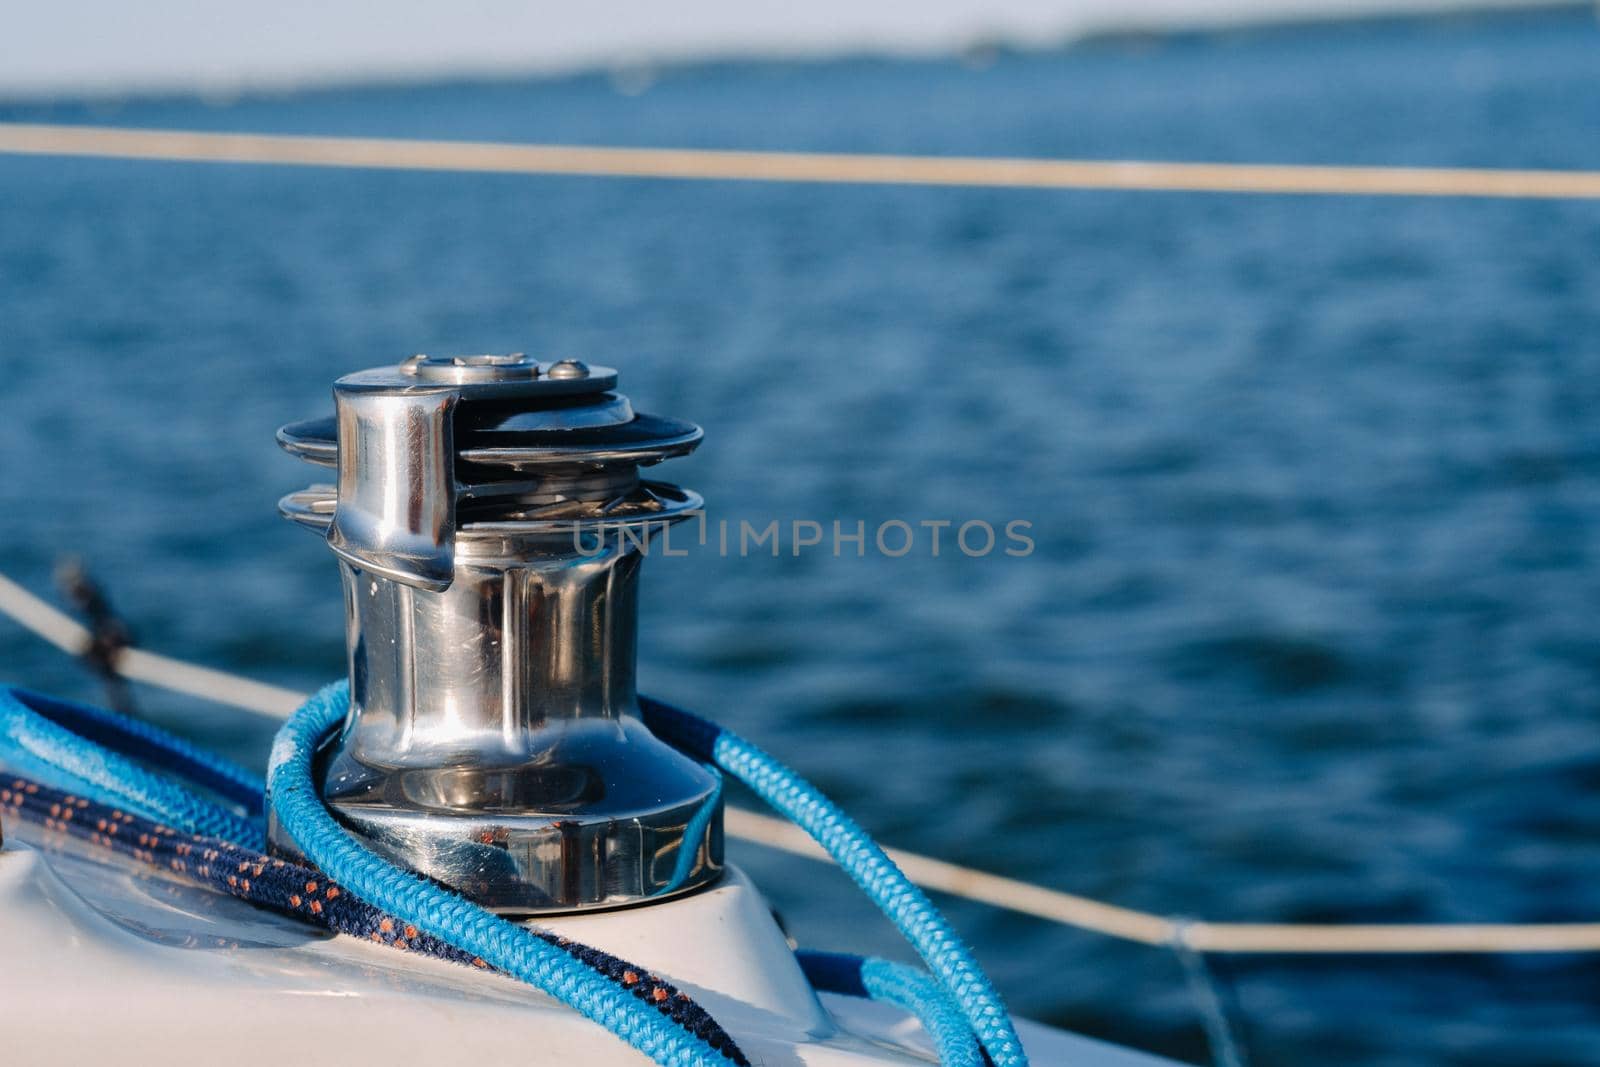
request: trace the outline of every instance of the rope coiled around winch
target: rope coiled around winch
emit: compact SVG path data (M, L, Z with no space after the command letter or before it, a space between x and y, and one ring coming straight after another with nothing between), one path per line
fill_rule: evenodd
M287 724L274 744L269 781L273 812L320 870L266 857L252 844L263 836L260 825L104 747L104 742L143 762L175 772L248 810L263 810L259 778L148 724L100 710L10 689L0 689L0 758L17 770L64 779L85 796L68 795L22 779L6 789L0 803L46 827L168 869L188 879L345 933L448 959L502 970L554 995L662 1064L747 1063L734 1041L697 1004L668 984L610 955L532 927L513 924L373 854L328 815L311 780L311 754L348 711L348 686L341 682L319 691ZM916 1014L947 1067L1027 1063L997 995L943 919L856 825L805 781L748 742L686 712L646 701L646 718L668 741L740 778L801 825L838 859L936 969L933 976L889 962L829 954L802 954L801 965L818 989L894 1003ZM154 817L153 823L115 807L94 810L101 801ZM228 833L208 836L205 826L223 826ZM980 1048L986 1032L995 1044Z
M689 1066L703 1062L705 1049L632 1000L619 998L604 980L528 928L505 920L455 893L380 858L334 820L322 802L313 779L312 759L322 739L344 719L349 707L348 684L340 681L317 692L283 727L274 742L268 768L268 799L275 817L309 860L363 899L559 999L662 1064Z
M265 837L261 825L199 795L179 781L150 773L127 757L168 769L251 810L265 812L266 797L259 777L157 728L110 712L18 690L0 689L0 757L17 770L62 779L81 794L70 807L57 798L47 807L27 802L49 787L26 781L6 789L14 806L55 830L64 830L147 863L157 863L198 882L313 921L343 918L342 930L393 944L412 927L452 952L431 953L505 971L568 1004L661 1063L687 1067L722 1062L747 1063L741 1050L703 1009L680 1007L676 990L608 954L540 930L515 926L368 853L381 870L397 883L406 878L453 900L467 916L480 915L538 946L516 958L539 957L536 967L511 968L458 941L408 909L382 909L377 901L325 867L320 871L276 862L259 851ZM333 877L337 909L312 889ZM121 749L125 756L69 729L69 725ZM78 802L104 806L96 815L84 811ZM364 913L348 915L353 896ZM139 812L158 821L151 823L128 812ZM648 993L651 1003L635 1003ZM173 840L180 830L188 840Z

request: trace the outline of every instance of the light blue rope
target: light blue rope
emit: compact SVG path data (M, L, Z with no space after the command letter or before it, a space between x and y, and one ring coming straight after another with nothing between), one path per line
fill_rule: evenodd
M998 1067L1026 1067L1027 1058L1000 996L954 930L926 897L881 850L865 831L804 779L765 752L736 735L723 731L713 749L717 764L750 786L756 793L818 841L905 936L966 1015L968 1022Z
M266 847L262 824L207 800L187 788L60 726L42 713L54 710L49 700L9 688L0 688L0 759L16 770L56 782L102 804L123 808L179 830L217 837L258 850ZM146 724L126 733L138 740L153 762L177 761L195 750L185 742ZM219 760L209 770L240 775L239 782L247 781L248 775Z
M20 689L12 689L11 695L31 710L87 740L136 759L146 765L169 770L240 805L248 813L264 812L264 782L261 775L147 722L127 714Z
M814 838L896 926L926 962L934 977L959 1007L996 1067L1027 1067L1026 1054L1001 998L966 946L922 891L910 882L861 827L806 780L755 745L695 715L651 700L642 700L647 724L673 743L702 759L709 758Z
M984 1067L982 1052L962 1012L940 985L922 970L885 960L848 954L799 949L795 954L808 981L821 991L866 998L899 1006L915 1015L934 1046L942 1067Z
M319 691L293 715L275 738L268 772L268 795L275 816L309 860L361 899L532 985L582 1013L663 1066L674 1067L721 1067L727 1058L707 1043L683 1032L651 1006L618 991L608 980L552 944L447 890L399 868L369 850L327 813L312 779L312 756L322 738L345 717L349 704L348 683L340 681Z
M1215 1067L1247 1067L1243 1045L1237 1040L1215 978L1207 964L1204 955L1193 946L1190 936L1193 920L1179 918L1174 920L1174 934L1170 943L1182 966L1189 989L1194 998Z
M983 1067L982 1053L965 1016L940 985L928 974L918 969L879 958L867 958L861 963L861 982L871 999L898 1005L915 1015L937 1050L942 1067Z
M279 732L273 747L267 791L276 817L310 860L359 897L557 998L662 1064L680 1067L721 1064L726 1058L710 1044L683 1032L633 997L618 997L610 983L548 942L413 874L399 869L369 850L328 815L312 780L312 755L321 740L349 711L348 683L338 682L314 695ZM865 994L915 1012L948 1067L974 1067L982 1061L979 1041L997 1067L1026 1067L1027 1061L1008 1014L986 976L937 910L853 821L794 772L749 742L687 712L643 700L647 721L669 741L736 776L817 840L895 924L929 964L933 977L888 961L860 961L856 978ZM99 802L120 806L172 826L258 849L264 846L262 827L59 725L61 719L94 738L113 739L152 764L179 771L233 799L257 797L255 776L148 724L0 687L0 759L15 769L61 782ZM691 821L690 841L699 839L722 802L719 788ZM674 878L687 877L696 853L687 850L678 857Z
M694 869L695 862L699 854L699 842L705 838L708 825L722 807L723 782L721 773L714 767L707 765L707 770L715 777L715 786L712 793L687 824L669 885L670 889L675 890L684 884Z

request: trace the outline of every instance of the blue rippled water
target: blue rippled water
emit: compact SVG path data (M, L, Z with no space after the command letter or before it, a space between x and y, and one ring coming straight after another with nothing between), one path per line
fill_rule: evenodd
M1600 207L1589 204L854 188L386 173L0 158L0 539L10 574L42 590L58 552L85 555L148 646L306 687L342 670L337 574L324 546L274 517L273 501L308 478L271 444L277 424L323 411L334 375L420 351L525 349L615 364L640 405L704 423L706 446L670 471L731 521L1031 521L1031 556L765 554L657 559L647 568L642 671L648 690L720 717L812 774L888 842L1136 907L1222 919L1354 921L1549 920L1600 917L1600 431ZM0 107L6 119L295 132L652 145L1256 161L1600 168L1600 34L1590 13L1180 37L963 63L863 59L669 68L637 96L603 76L244 97ZM1600 1064L1599 965L1588 957L1435 958L1221 960L1256 1064ZM1171 955L954 903L952 913L1021 1012L1143 1047L1203 1060L1195 1009ZM894 940L835 873L736 847L805 944L893 952ZM149 691L150 714L237 754L260 759L269 730ZM4 628L5 677L85 697L95 686L38 641Z

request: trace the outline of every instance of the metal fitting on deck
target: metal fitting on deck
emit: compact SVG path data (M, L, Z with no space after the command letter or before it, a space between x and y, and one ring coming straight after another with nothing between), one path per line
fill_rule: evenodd
M720 796L716 776L653 737L639 719L634 680L640 548L651 532L702 507L696 493L639 477L639 469L696 448L702 431L690 422L638 413L615 388L617 372L568 359L546 364L519 354L412 358L397 366L357 372L334 383L335 416L284 426L277 437L287 452L336 470L337 484L294 493L279 504L286 517L322 532L339 559L345 597L352 712L319 761L319 781L329 809L377 851L500 912L533 914L632 904L686 892L718 877L723 859ZM273 847L293 853L293 843L273 826Z

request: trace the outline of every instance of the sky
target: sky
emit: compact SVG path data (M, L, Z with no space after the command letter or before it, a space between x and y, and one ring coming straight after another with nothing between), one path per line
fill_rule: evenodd
M947 50L979 38L1001 37L1026 44L1053 43L1085 29L1133 23L1164 25L1466 6L1459 0L1054 0L789 0L598 0L562 3L506 0L387 0L362 3L338 0L7 0L0 4L0 95L169 88L213 90L459 74L534 71L733 53L802 54L861 48L907 52Z

